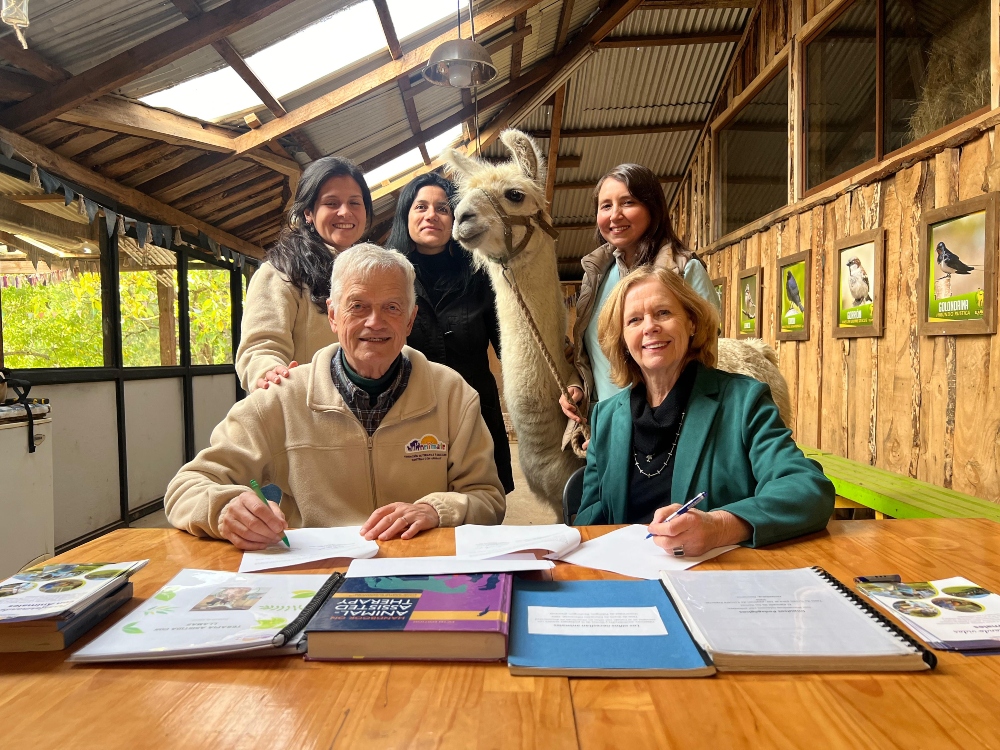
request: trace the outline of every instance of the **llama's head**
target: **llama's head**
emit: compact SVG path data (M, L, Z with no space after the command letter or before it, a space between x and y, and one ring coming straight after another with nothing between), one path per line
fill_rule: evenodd
M521 243L527 232L532 231L531 245L549 241L544 232L551 230L549 217L545 212L545 199L544 195L545 173L544 161L534 141L521 131L511 129L503 132L499 138L511 153L513 159L498 165L473 159L452 149L447 156L447 162L459 188L460 200L455 210L453 237L465 248L483 260L507 260L510 253L505 236L503 212L516 220L510 228L514 247ZM541 217L532 230L526 223L517 224L517 217Z

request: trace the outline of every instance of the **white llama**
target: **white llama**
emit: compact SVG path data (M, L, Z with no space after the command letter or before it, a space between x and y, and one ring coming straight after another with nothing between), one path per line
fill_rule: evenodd
M533 494L559 508L563 488L570 475L585 462L561 447L566 420L558 404L559 389L533 338L532 332L504 274L511 274L536 324L546 347L564 382L569 382L576 374L563 355L567 320L558 273L551 220L544 208L544 162L534 141L518 130L506 130L499 136L514 160L494 165L472 159L454 150L446 158L459 187L460 201L455 210L454 237L490 275L495 290L501 335L504 394L517 435L519 462ZM718 368L747 375L767 383L784 422L790 425L792 413L787 385L777 366L775 351L760 339L719 339Z

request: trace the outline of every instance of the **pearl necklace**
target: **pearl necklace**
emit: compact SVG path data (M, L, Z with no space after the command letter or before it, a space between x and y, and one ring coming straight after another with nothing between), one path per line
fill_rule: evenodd
M684 411L681 416L676 435L666 459L661 467L656 471L652 473L647 473L640 465L638 461L638 453L634 451L634 460L635 466L641 475L650 478L657 476L665 469L673 457L686 414ZM649 463L652 459L652 455L646 455L646 462Z

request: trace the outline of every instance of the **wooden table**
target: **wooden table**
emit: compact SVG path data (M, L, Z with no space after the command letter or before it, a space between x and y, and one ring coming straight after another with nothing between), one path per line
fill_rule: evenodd
M213 748L472 748L763 748L1000 748L1000 657L970 657L938 651L939 667L931 672L898 674L722 674L706 679L617 680L511 677L504 664L420 663L320 663L285 657L98 666L66 664L64 652L0 655L0 748ZM821 565L845 582L863 574L898 573L907 581L962 575L995 591L1000 590L1000 524L980 519L833 521L826 532L764 550L737 549L701 569L777 569ZM56 558L63 562L120 561L149 557L152 563L134 576L136 599L108 621L118 620L184 567L237 570L240 554L227 543L197 539L176 530L119 530ZM454 554L453 531L436 529L411 541L384 544L382 556ZM560 564L553 573L558 579L613 578L611 574ZM584 529L585 538L608 532L613 526Z

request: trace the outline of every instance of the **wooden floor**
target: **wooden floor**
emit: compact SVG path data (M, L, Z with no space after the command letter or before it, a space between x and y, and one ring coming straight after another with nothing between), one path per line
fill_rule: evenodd
M526 481L519 465L516 442L511 442L512 466L515 486L515 490L507 496L507 513L504 521L504 525L531 525L556 523L561 522L561 510L539 499L528 489ZM162 510L146 516L130 524L130 528L171 528Z

